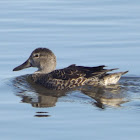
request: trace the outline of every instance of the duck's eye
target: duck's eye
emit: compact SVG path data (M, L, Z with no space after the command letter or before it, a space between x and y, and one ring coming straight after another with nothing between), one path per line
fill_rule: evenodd
M39 54L35 54L34 57L38 58L39 56Z

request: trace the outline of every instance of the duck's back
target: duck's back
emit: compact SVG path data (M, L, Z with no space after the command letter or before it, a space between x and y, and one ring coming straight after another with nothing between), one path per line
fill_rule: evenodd
M74 88L79 86L88 85L92 85L96 86L99 85L103 85L107 84L107 80L105 79L109 79L110 74L107 74L108 71L116 70L114 69L104 69L105 66L104 65L96 67L86 67L82 66L70 65L69 67L62 69L56 70L48 74L33 74L32 77L35 83L39 84L49 89L61 90L66 89ZM119 78L120 78L122 74L117 75L114 76ZM111 82L112 81L108 80L110 83L111 85ZM110 77L114 77L113 75ZM118 80L115 78L116 80L115 82Z

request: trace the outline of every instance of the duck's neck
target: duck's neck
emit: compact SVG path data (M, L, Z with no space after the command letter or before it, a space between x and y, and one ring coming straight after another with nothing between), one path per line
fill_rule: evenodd
M34 73L37 74L35 73L41 74L47 74L55 70L56 69L50 69L46 68L48 69L37 69L39 70Z
M45 64L41 65L40 66L38 69L39 70L34 73L37 74L35 73L41 74L46 74L51 72L55 70L56 66L56 63L48 63L47 65L47 63L44 65Z

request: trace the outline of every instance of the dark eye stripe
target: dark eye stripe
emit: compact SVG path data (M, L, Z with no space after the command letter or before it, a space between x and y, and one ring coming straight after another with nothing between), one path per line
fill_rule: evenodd
M34 57L39 57L39 55L37 54L35 54Z

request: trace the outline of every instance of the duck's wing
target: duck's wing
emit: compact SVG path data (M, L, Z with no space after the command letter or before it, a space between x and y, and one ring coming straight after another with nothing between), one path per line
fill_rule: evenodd
M104 69L105 66L103 65L95 67L86 67L82 66L70 65L69 67L62 69L56 70L50 73L51 77L54 79L59 79L64 80L75 79L81 77L89 78L90 77L96 77L96 76L100 77L104 75L109 71L115 70L117 69Z
M60 90L64 89L68 89L83 85L84 85L84 82L89 79L89 80L92 79L92 83L93 83L93 79L96 79L104 77L108 71L116 70L114 69L104 69L105 66L104 65L95 67L86 67L82 66L70 65L69 67L62 69L56 70L48 74L38 74L40 75L34 74L33 73L32 78L34 82L46 87L46 88L53 89L60 89Z

